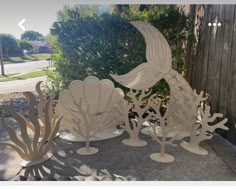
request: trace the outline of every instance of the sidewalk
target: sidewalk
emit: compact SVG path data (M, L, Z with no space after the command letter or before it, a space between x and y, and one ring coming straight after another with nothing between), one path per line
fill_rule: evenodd
M17 80L4 82L0 82L0 94L6 94L16 92L33 91L35 91L35 86L37 82L42 81L46 82L47 77L45 76L41 77L38 77L26 79L21 80Z

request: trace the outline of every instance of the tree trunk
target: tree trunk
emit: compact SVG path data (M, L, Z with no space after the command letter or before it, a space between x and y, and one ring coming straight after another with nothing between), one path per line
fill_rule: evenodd
M9 58L8 52L10 51L8 50L10 49L6 48L6 58Z
M122 8L123 10L122 5L118 4L114 4L116 5L109 5L110 13L111 14L117 14L122 13Z
M139 6L139 11L141 11L141 12L145 10L146 8L148 11L149 7L150 6L142 4L140 5Z
M0 55L1 69L1 75L5 75L4 67L3 58L2 46L1 39L0 42Z

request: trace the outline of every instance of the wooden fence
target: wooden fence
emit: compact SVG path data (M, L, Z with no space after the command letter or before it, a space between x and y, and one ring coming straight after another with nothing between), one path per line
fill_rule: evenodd
M196 5L192 7L191 12L195 22L194 33L195 41L188 45L188 48L186 60L187 79L193 88L197 89L197 91L204 90L210 95L211 112L221 112L229 119L228 123L229 131L219 131L221 135L229 139L232 143L236 144L236 130L235 126L236 120L236 5ZM213 25L213 23L217 23L217 27ZM210 22L213 26L208 26ZM219 22L222 26L218 26Z

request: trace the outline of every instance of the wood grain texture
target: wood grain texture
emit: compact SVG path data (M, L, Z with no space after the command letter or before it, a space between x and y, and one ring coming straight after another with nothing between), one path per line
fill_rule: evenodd
M236 144L236 130L235 126L236 120L236 110L235 106L236 102L236 49L236 5L197 5L193 11L195 20L201 20L195 23L194 30L198 30L200 35L195 35L196 39L190 47L188 55L186 64L189 64L187 72L188 79L192 88L196 88L198 91L205 90L209 95L209 101L212 113L217 112L221 112L224 116L228 118L227 126L230 131L219 131L221 135L228 138L232 143ZM221 27L208 26L209 21L211 23L221 23ZM202 12L203 11L199 8L203 6L204 12L203 18L200 19Z
M28 99L29 103L29 120L21 114L16 112L11 102L10 107L10 111L13 118L17 121L20 126L20 136L17 135L15 130L5 123L3 116L1 118L2 127L6 130L10 138L11 143L0 143L0 145L4 145L9 146L15 150L24 161L20 164L24 167L34 165L41 162L42 160L46 160L45 155L49 152L54 139L59 130L60 122L62 117L59 118L53 114L53 109L52 104L55 94L51 95L51 98L44 103L44 100L40 102L38 107L39 117L43 118L43 127L46 129L42 136L42 140L40 142L41 126L39 123L39 119L35 113L34 108L37 107L36 103L36 99L35 95L31 92L23 92L24 96ZM40 82L36 85L39 92L41 92L40 87ZM28 130L29 129L34 131L32 136ZM44 110L44 114L42 114L41 110ZM39 99L42 100L42 98Z

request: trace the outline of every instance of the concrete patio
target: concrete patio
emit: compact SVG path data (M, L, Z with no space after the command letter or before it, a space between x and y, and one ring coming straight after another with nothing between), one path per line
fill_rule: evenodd
M212 140L202 144L210 153L206 156L199 156L186 151L179 146L175 147L168 146L166 151L177 159L174 163L165 164L153 161L148 157L151 153L159 151L159 145L147 136L142 135L140 136L148 142L147 146L138 148L125 146L121 142L122 139L127 138L127 134L125 132L122 136L104 141L92 142L90 146L99 147L99 153L91 156L82 156L77 154L76 150L82 146L82 143L70 143L58 138L55 141L53 151L54 155L53 158L39 165L24 169L21 168L19 164L21 160L18 155L12 150L3 146L0 147L0 180L88 180L125 180L148 181L236 181L236 147L218 135L214 136Z

